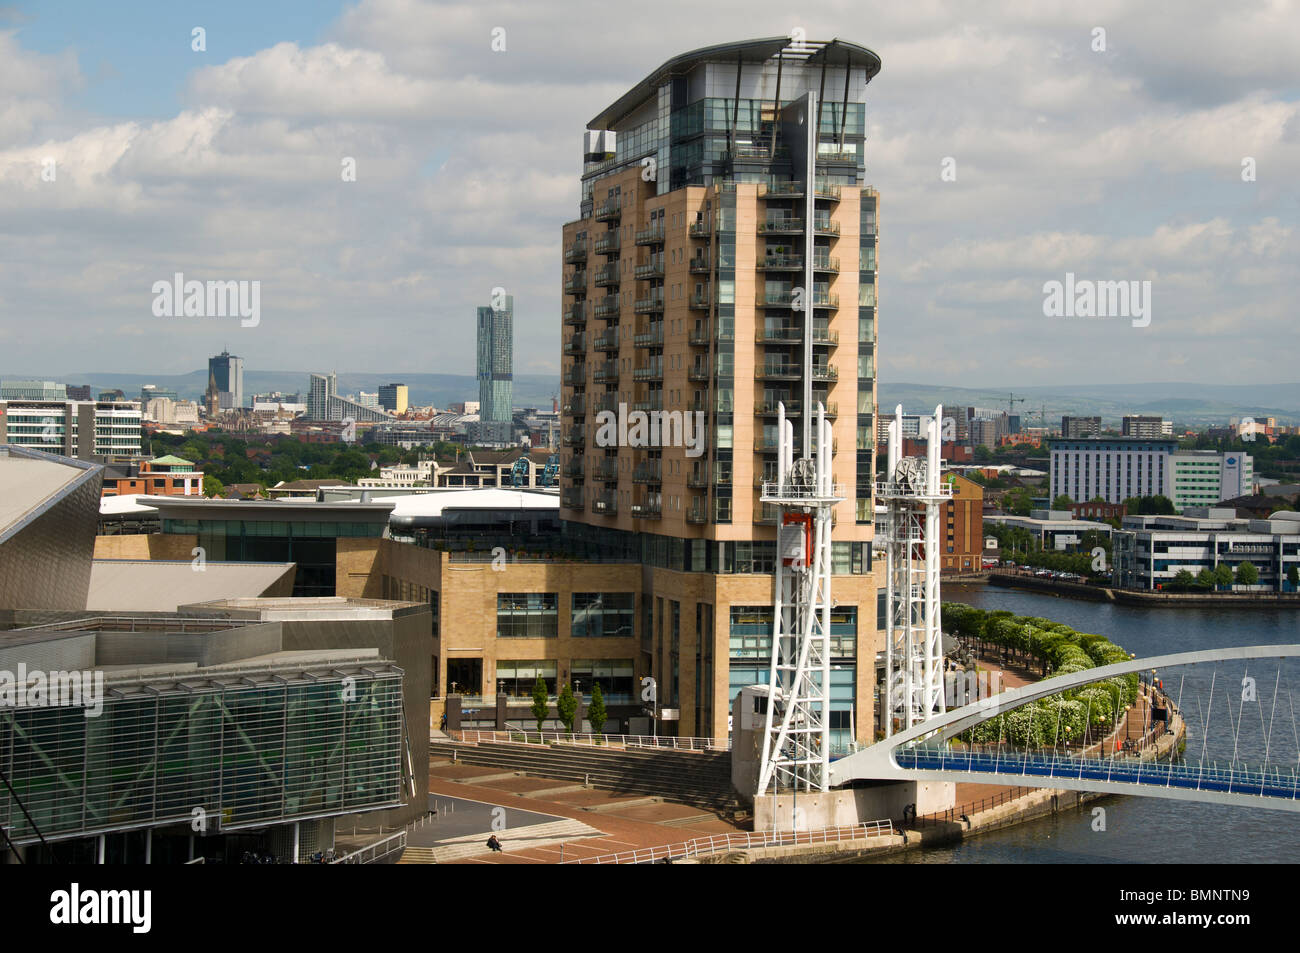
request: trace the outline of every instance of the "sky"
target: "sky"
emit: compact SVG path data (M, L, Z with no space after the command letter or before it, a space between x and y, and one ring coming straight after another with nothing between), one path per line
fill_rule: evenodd
M847 39L877 51L884 67L867 89L867 182L880 190L878 373L881 380L971 386L1161 382L1270 383L1300 380L1295 294L1300 282L1300 1L1004 2L826 0L797 12L778 2L614 4L589 0L465 3L394 0L104 4L101 0L44 0L0 6L0 372L7 376L93 372L184 374L226 347L252 369L473 374L475 311L500 286L515 297L515 373L560 372L561 224L578 216L581 134L588 120L668 58L709 44L803 31L809 40ZM259 281L259 320L159 314L155 282L185 279ZM1150 309L1135 317L1050 316L1045 285L1075 281L1137 282Z

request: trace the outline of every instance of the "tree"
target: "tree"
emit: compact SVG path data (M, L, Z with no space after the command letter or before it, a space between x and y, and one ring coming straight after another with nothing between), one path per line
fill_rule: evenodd
M1215 577L1212 571L1208 567L1200 570L1196 579L1196 583L1200 588L1209 589L1213 588L1215 581Z
M1062 494L1058 494L1052 501L1049 509L1059 511L1066 511L1070 509L1074 502L1068 495Z
M1236 580L1237 584L1247 586L1253 586L1258 583L1259 575L1257 568L1249 561L1245 561L1238 566L1236 574Z
M1300 588L1300 568L1293 564L1287 571L1287 581L1295 588Z
M537 724L537 731L541 731L549 711L547 686L542 676L538 675L535 681L532 692L532 704L530 710Z
M600 685L596 683L592 685L591 698L587 714L593 733L602 735L608 715Z
M222 497L225 491L225 485L215 477L210 475L204 475L203 482L203 494L208 497Z
M1182 569L1176 573L1169 587L1180 590L1191 589L1195 583L1195 578L1187 569Z
M1233 582L1233 573L1231 567L1225 563L1220 563L1214 570L1214 577L1216 586L1223 587L1231 586Z
M567 682L562 687L557 699L557 708L559 719L564 725L567 732L572 733L578 706L578 701Z

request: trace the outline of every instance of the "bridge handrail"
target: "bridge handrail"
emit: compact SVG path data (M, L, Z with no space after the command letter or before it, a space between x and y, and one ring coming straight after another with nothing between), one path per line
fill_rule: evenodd
M892 835L894 831L892 821L885 819L853 825L809 831L789 832L742 832L706 836L680 843L566 860L564 864L630 864L651 863L659 860L700 856L726 851L805 844L833 843Z
M332 863L339 864L364 864L371 863L380 857L400 849L404 849L407 843L407 830L403 829L369 845L336 858Z
M695 751L730 751L730 740L724 741L700 737L652 736L553 731L531 731L522 729L492 730L463 729L448 732L448 736L459 736L458 740L469 743L498 742L534 745L547 745L557 743L592 747L665 749Z

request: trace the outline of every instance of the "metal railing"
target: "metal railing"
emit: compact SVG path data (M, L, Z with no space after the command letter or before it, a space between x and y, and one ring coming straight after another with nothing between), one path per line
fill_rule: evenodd
M336 864L363 864L374 863L380 858L396 851L406 849L408 831L404 829L370 845L337 858L332 862Z
M567 864L638 864L741 850L787 846L837 843L892 835L894 831L891 820L880 820L850 826L798 832L743 832L706 836L678 844L666 845L563 861Z
M496 742L535 745L566 744L579 746L619 748L651 748L696 751L730 751L730 741L718 741L714 739L697 737L653 736L553 731L536 731L517 729L509 729L504 731L464 729L448 733L467 743Z
M1037 788L1015 787L991 796L961 806L915 818L909 825L918 828L953 822L1017 799L1036 790L1043 790Z

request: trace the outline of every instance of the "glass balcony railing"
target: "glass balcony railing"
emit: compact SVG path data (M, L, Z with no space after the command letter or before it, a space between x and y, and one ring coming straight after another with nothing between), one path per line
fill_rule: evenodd
M804 223L803 219L789 217L791 218L773 218L759 224L758 229L759 234L798 234L804 232Z
M638 230L635 234L635 243L638 245L644 245L662 243L665 239L665 229L663 225L656 225Z
M613 197L597 205L594 210L594 216L597 221L607 221L619 218L621 214L621 197Z
M567 263L573 263L587 260L588 250L588 244L584 239L573 243L565 249L564 260Z
M595 238L593 245L594 251L599 254L606 254L618 251L620 247L620 233L616 230L612 230L603 233Z

